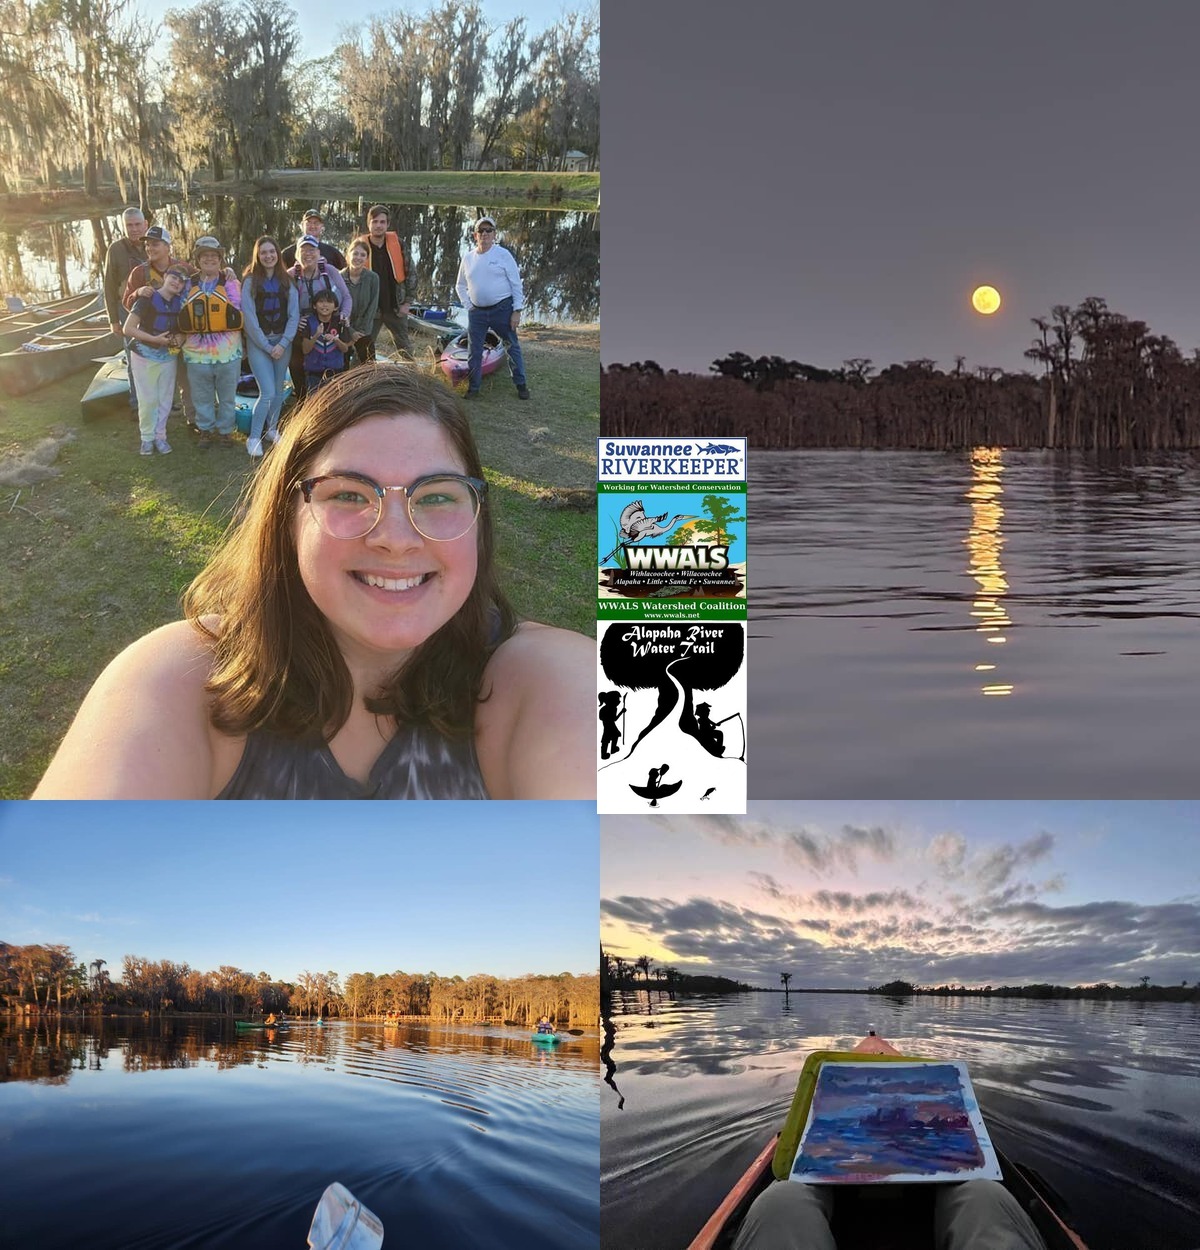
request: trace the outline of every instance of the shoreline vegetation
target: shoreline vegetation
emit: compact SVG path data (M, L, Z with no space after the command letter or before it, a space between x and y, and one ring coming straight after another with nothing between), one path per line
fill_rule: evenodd
M480 973L467 977L397 971L389 973L352 972L343 979L335 972L304 972L293 981L274 979L264 970L254 974L230 965L204 972L169 960L152 961L135 955L122 956L119 980L110 974L106 960L80 961L69 947L59 944L18 946L0 942L0 1014L26 1019L72 1016L193 1016L211 1018L261 1018L270 1013L353 1021L427 1021L446 1024L487 1023L525 1027L545 1015L557 1024L594 1023L599 1017L599 974L531 974L509 979Z
M385 171L278 169L255 178L214 180L201 175L181 190L177 183L152 187L149 192L154 205L210 195L274 194L291 199L319 196L335 199L385 200L394 203L462 203L594 212L599 212L600 174L550 171ZM122 211L129 202L114 184L90 196L81 186L0 194L0 209L7 231L13 232L52 222L111 215Z
M901 998L921 996L1044 999L1083 999L1097 1001L1159 1001L1200 1003L1200 981L1177 986L1152 984L1150 976L1142 976L1136 986L1124 986L1105 982L1071 986L1042 983L995 986L967 986L960 984L922 986L899 980L865 988L791 987L792 973L780 973L781 986L759 986L716 975L688 975L668 966L656 967L647 955L630 960L601 951L600 994L607 1001L614 991L655 992L676 995L763 993L840 994Z
M754 449L840 448L956 451L978 446L1125 453L1200 449L1200 348L1186 356L1170 338L1152 333L1147 323L1110 310L1104 298L1088 297L1077 306L1055 305L1049 316L1032 318L1035 336L1024 354L1041 372L1008 372L988 365L968 369L962 355L948 372L926 357L877 369L865 356L845 360L840 369L828 370L776 356L753 357L738 350L711 363L711 376L665 371L653 360L611 365L601 373L602 433L609 437L686 436L711 440L743 435Z

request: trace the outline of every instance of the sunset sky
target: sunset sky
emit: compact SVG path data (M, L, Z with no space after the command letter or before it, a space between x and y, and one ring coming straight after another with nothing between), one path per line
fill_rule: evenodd
M604 112L604 362L654 359L664 366L704 374L714 359L740 349L837 369L847 357L870 357L877 367L919 357L1015 370L1039 367L1022 357L1035 332L1030 319L1092 295L1176 341L1186 355L1200 343L1196 248L1200 166L1193 158L1200 83L1195 71L1200 6L1178 2L1134 5L1118 0L962 4L852 0L837 4L759 3L715 25L684 0L611 0L603 10ZM982 282L996 286L1005 302L991 318L972 312L969 293Z
M103 957L117 978L124 954L183 962L205 972L227 964L289 980L303 971L435 972L444 975L586 972L596 969L597 823L594 805L579 802L430 802L394 803L0 803L0 940L15 944L66 943L84 962Z
M903 978L920 984L1133 983L1144 974L1160 985L1200 979L1200 804L1174 802L751 802L747 817L606 817L601 820L601 934L606 950L630 959L643 954L683 972L720 974L764 986L778 986L780 971L791 971L793 987L851 988Z

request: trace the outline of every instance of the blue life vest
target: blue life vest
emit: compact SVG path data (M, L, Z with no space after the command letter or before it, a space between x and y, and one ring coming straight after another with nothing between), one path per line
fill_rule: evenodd
M253 292L259 325L264 334L271 335L283 334L287 321L287 303L283 295L278 277L269 277L260 281L256 278L253 285Z
M182 307L182 296L176 296L169 300L164 297L161 289L155 289L148 299L154 309L152 324L140 327L146 332L155 335L179 332L179 313Z
M304 369L306 373L322 374L328 371L340 371L345 368L346 358L342 350L336 343L324 345L316 344L304 357ZM317 314L310 314L306 319L305 338L314 339L320 333L331 333L340 337L342 333L342 321L336 313L323 331Z

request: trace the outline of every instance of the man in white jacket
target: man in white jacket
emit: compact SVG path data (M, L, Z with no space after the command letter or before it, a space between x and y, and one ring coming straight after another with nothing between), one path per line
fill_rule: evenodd
M496 243L496 223L492 217L486 215L479 218L474 225L476 247L465 255L461 261L456 283L457 294L468 315L469 345L469 370L467 398L479 395L483 349L488 330L493 329L508 345L508 363L518 395L523 401L530 398L517 331L524 302L523 284L514 259L509 251Z

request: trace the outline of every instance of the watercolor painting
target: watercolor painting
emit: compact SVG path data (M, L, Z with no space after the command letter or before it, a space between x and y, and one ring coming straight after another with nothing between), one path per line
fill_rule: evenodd
M820 1068L806 1124L789 1178L806 1183L907 1183L1000 1179L1001 1171L979 1110L964 1061L933 1061L906 1063L826 1063Z

